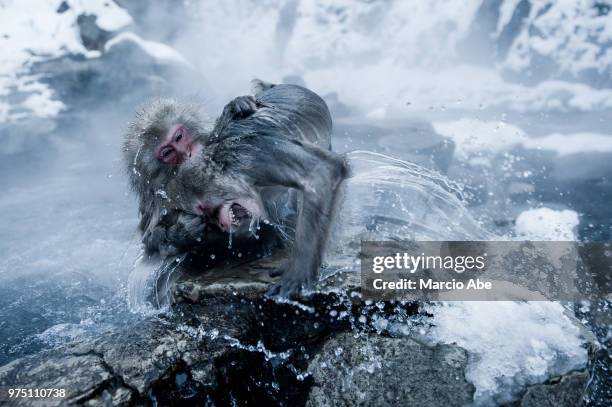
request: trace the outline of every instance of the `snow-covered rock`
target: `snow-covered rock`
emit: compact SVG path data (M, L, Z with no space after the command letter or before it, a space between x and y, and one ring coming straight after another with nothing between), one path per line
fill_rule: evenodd
M524 19L503 63L503 67L509 70L526 74L538 80L552 77L578 79L596 84L611 85L612 67L612 48L610 44L612 37L612 19L610 13L612 7L611 3L592 0L565 0L561 1L541 0L533 0L528 2L530 6L529 12ZM505 21L500 19L500 28L503 29Z
M587 345L593 338L584 336L576 321L567 316L564 307L558 303L550 302L513 302L509 301L491 302L453 302L429 306L427 310L433 314L432 322L433 326L427 336L435 342L454 343L469 351L470 358L467 368L466 377L476 388L474 399L476 405L499 405L516 399L526 386L542 382L551 377L586 368L588 359Z
M137 45L151 56L160 61L165 61L188 65L189 67L190 64L178 51L167 45L157 42L144 40L137 35L131 32L122 32L107 42L104 47L105 52L111 51L113 47L124 42L131 42Z
M612 48L609 43L612 36L612 26L610 16L612 5L608 2L592 0L507 0L507 1L483 1L474 17L467 35L461 45L468 59L484 64L490 64L492 60L506 73L519 80L531 83L552 79L578 80L593 85L611 87L610 76L612 68Z
M133 32L124 31L134 23L128 12L112 1L50 0L35 3L12 1L0 3L0 40L4 46L0 48L0 137L3 141L0 154L13 154L35 146L37 141L55 131L61 117L101 108L111 102L116 108L121 102L129 112L148 97L178 90L181 80L190 82L190 88L200 78L186 59L176 50L166 44L145 40Z
M77 21L79 16L86 15L96 16L98 25L102 30L116 31L131 23L131 17L113 2L101 0L88 1L78 0L71 1L45 0L33 3L16 0L10 0L0 3L0 96L8 99L16 93L22 96L23 101L19 103L2 102L0 110L0 123L17 121L26 117L54 117L65 107L64 103L56 98L52 89L38 80L40 76L29 71L33 63L47 60L69 54L74 55L82 55L87 58L99 56L97 52L88 50L82 42Z
M47 0L34 3L9 0L0 4L0 40L2 44L0 51L0 96L4 96L0 108L0 123L12 123L28 118L53 118L63 110L74 107L57 95L59 84L49 85L56 75L66 74L61 68L50 66L53 61L69 59L83 63L83 71L82 77L119 44L129 42L142 50L150 59L139 64L140 69L148 63L171 63L189 65L183 56L170 46L152 41L147 41L130 32L117 33L132 24L131 16L114 2L102 0L87 1L79 0ZM127 59L123 62L123 68L131 64L128 70L134 70L134 62ZM104 75L105 67L92 76Z

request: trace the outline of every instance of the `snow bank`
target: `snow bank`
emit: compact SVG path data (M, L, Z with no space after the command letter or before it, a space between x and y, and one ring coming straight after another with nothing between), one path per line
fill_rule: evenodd
M93 14L97 16L96 24L102 29L108 31L117 31L127 26L133 22L131 16L122 8L117 5L114 1L102 0L90 1L92 0L69 0L70 6L77 10L77 14L79 14L78 10L89 14Z
M470 355L466 378L476 387L475 398L475 405L496 405L513 400L526 385L541 383L550 377L585 367L587 362L587 352L580 329L565 313L562 304L550 302L454 302L427 306L427 311L433 313L433 326L428 334L433 342L454 343L468 350Z
M158 60L168 62L173 62L186 65L191 66L190 62L185 59L180 53L173 48L163 43L152 41L147 41L132 32L124 32L119 34L107 42L104 49L107 52L117 45L126 42L130 42L134 43L144 50L147 53Z
M27 73L31 63L67 54L80 54L88 56L99 56L98 52L86 50L80 40L76 19L80 13L92 14L98 16L97 23L102 29L113 31L120 29L132 22L127 12L111 1L99 0L70 0L65 2L70 7L62 12L58 12L62 0L42 0L33 2L14 0L0 2L0 97L6 96L15 91L26 94L25 100L15 105L4 103L0 108L0 123L20 120L31 115L44 118L56 116L64 107L63 103L55 99L53 93L49 87L39 82L37 78Z
M113 42L134 41L147 52L164 60L191 62L202 69L208 77L230 96L240 92L254 75L278 82L286 75L296 75L305 79L308 86L320 93L338 92L340 99L365 115L385 119L426 112L432 110L498 108L519 111L578 111L612 109L612 91L564 81L546 80L533 86L507 83L498 72L502 68L523 69L534 53L549 55L564 72L579 72L589 69L600 71L612 65L612 48L606 48L612 31L609 19L594 14L593 5L587 0L565 0L548 8L549 1L535 1L525 27L535 27L543 35L530 35L528 28L520 28L503 66L478 67L462 65L458 46L474 24L481 1L463 2L440 0L428 2L354 2L343 0L331 4L320 0L293 2L270 0L264 3L244 2L249 7L239 7L210 2L185 3L188 20L181 20L176 42L167 45L145 41L131 33L123 34ZM97 23L102 29L112 31L122 29L131 22L130 16L113 2L101 0L70 0L68 10L57 13L61 0L45 0L35 3L9 0L0 4L0 96L7 94L18 75L30 61L70 53L98 56L98 52L85 50L79 40L75 21L78 14L84 12L98 16ZM502 3L494 39L510 24L518 1ZM18 109L8 108L0 105L0 121L8 121ZM53 114L52 109L35 114Z
M587 352L579 326L567 316L562 304L551 302L453 302L430 307L435 325L429 334L431 339L438 342L456 343L474 354L468 366L467 379L476 386L475 400L477 405L497 404L510 401L527 385L541 382L550 377L585 367L587 362ZM576 212L569 210L556 211L548 208L540 208L522 212L516 223L516 232L520 237L535 240L574 240L578 217Z
M533 149L553 151L560 157L579 153L596 152L608 153L612 151L612 135L585 132L566 134L554 133L541 137L531 138L518 126L509 124L503 121L484 121L468 117L455 121L433 122L432 126L437 133L454 141L456 148L456 157L461 160L465 160L485 154L494 154L520 146L526 149Z
M444 0L424 2L391 1L371 2L336 1L333 5L321 0L290 2L269 0L262 4L250 0L248 9L209 2L194 3L188 11L194 18L190 27L182 27L175 45L186 57L204 70L208 78L232 95L244 88L252 75L279 82L286 75L295 75L304 79L308 86L319 93L338 92L341 101L369 116L384 119L444 109L477 110L483 108L509 109L521 112L537 110L552 111L581 111L612 108L612 89L596 89L588 85L556 80L546 80L531 86L509 83L499 74L504 67L494 66L494 55L487 56L491 62L488 66L472 66L461 63L460 46L474 22L481 1L460 2ZM502 2L497 30L498 35L510 22L519 1ZM527 37L526 41L537 43L537 35ZM588 25L591 20L573 22ZM571 0L580 6L582 0Z
M471 352L466 377L476 388L475 405L496 405L512 401L527 385L540 383L551 377L586 367L587 360L586 340L576 322L566 315L564 307L557 302L522 302L499 301L495 302L460 302L438 303L427 306L427 311L433 314L433 326L426 336L432 342L455 343ZM546 207L524 211L517 219L516 232L519 238L537 240L576 240L575 229L578 224L578 214L570 210L555 211Z

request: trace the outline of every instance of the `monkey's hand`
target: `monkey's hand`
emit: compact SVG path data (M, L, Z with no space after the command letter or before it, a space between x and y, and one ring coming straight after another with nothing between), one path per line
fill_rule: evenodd
M241 119L249 116L257 110L258 106L256 99L252 96L246 95L248 96L241 96L234 99L229 103L225 106L224 111L222 115L227 114L231 115L233 119Z
M205 233L206 224L203 217L183 212L181 212L175 224L169 227L167 233L167 240L179 248L186 248L203 240Z
M266 295L270 297L279 297L291 299L296 299L301 293L305 294L306 292L314 289L317 280L317 276L312 274L305 274L299 271L293 262L289 261L278 268L270 272L271 277L281 275L280 281L275 284L267 291Z
M253 114L258 108L259 106L254 96L247 95L238 97L229 102L224 108L220 117L216 121L213 133L219 135L227 125L232 121L246 118Z
M158 224L143 236L143 241L148 253L158 253L163 256L172 256L188 250L191 247L197 244L204 239L206 224L202 217L182 212L175 217L172 217L174 221L170 223L162 223Z

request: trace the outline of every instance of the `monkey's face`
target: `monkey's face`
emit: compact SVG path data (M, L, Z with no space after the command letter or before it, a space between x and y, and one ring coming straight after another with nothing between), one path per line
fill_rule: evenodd
M206 122L196 105L181 104L172 99L159 99L148 104L136 114L136 119L129 127L125 135L124 146L124 158L133 187L140 195L147 194L150 189L156 190L163 187L174 175L178 169L188 162L193 160L203 148L204 142L209 132L206 126Z
M262 218L267 218L260 194L243 177L224 174L217 165L211 163L205 152L201 152L197 158L187 161L177 169L176 173L166 185L164 189L164 198L170 206L185 212L204 217L207 224L223 232L240 234L249 230L249 226Z
M201 144L195 142L192 131L185 124L177 123L170 126L166 132L161 138L161 140L154 149L155 158L161 163L169 165L179 165L196 154L201 148Z

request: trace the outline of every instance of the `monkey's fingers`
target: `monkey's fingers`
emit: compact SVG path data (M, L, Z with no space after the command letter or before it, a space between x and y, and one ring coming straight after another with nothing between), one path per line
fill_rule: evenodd
M234 117L241 118L245 118L253 114L257 110L258 106L256 101L253 96L242 96L234 99L233 102Z

